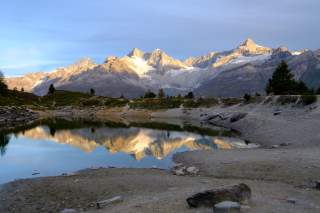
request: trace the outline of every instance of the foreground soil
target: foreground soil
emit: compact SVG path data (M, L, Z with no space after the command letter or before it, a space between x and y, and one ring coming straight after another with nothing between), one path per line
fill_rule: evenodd
M116 119L129 120L137 113L139 119L149 119L155 121L165 121L169 119L198 123L203 119L203 115L210 116L218 113L227 116L236 113L247 113L246 117L236 122L231 122L227 119L223 120L211 120L212 123L234 129L242 133L242 137L248 141L261 144L261 148L246 150L223 150L186 152L175 155L174 160L185 165L195 166L200 169L200 176L193 177L172 175L169 171L152 169L110 169L87 170L71 176L50 177L26 180L20 180L4 185L0 191L0 212L58 212L69 207L78 211L101 212L212 212L212 209L189 209L185 200L189 196L201 191L227 185L246 183L252 188L252 200L248 208L241 210L245 212L291 212L320 212L320 191L315 189L315 181L320 180L320 110L317 105L310 107L299 107L282 106L280 115L274 116L272 112L280 107L271 105L256 104L225 107L218 106L206 109L194 109L186 110L178 109L154 112L146 111L132 112L119 109L117 113L108 111L99 111L101 117L112 114ZM122 196L124 201L107 207L101 210L97 210L94 205L96 201L108 199L116 196ZM294 199L295 203L289 202Z
M79 211L98 212L185 212L212 212L212 209L188 209L185 199L189 196L200 191L220 186L236 184L243 182L247 184L252 188L253 196L250 206L245 212L319 212L320 208L319 204L320 192L304 188L296 188L291 185L282 183L261 181L232 179L219 179L211 177L188 177L174 176L167 171L148 169L101 169L99 170L90 170L68 177L52 177L18 181L4 186L0 194L0 212L58 212L64 209L69 208L75 209ZM107 199L119 195L123 196L123 202L115 204L100 210L96 210L94 203L97 201ZM287 198L297 200L296 204L288 203Z

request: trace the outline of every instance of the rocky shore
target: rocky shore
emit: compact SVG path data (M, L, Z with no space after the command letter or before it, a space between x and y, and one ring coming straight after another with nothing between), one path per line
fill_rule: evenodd
M10 128L30 123L38 119L39 118L38 113L35 112L29 109L23 107L9 106L1 106L0 109L0 129L5 128Z

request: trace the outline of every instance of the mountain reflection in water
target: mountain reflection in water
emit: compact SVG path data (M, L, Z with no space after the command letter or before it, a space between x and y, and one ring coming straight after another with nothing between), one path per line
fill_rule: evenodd
M19 134L19 136L23 136L28 138L45 141L53 141L57 143L70 145L78 148L86 152L93 152L97 147L102 146L112 153L123 152L132 155L136 160L140 160L148 155L153 156L158 159L162 159L177 149L184 146L190 150L222 149L241 148L246 146L241 139L222 137L216 137L204 136L197 134L186 132L182 132L159 130L132 127L130 128L110 128L106 127L96 128L88 128L68 130L63 130L57 131L53 134L47 126L41 126L25 131L24 134Z
M128 124L108 122L77 121L55 120L45 120L34 124L10 130L0 132L0 171L7 171L0 174L0 184L12 180L19 178L26 178L33 177L32 173L38 176L46 176L57 175L68 172L72 172L91 167L107 167L146 168L156 167L165 169L169 168L173 165L172 158L175 153L191 150L207 150L241 148L250 148L255 146L251 144L247 144L242 140L232 136L231 132L225 129L216 128L200 128L195 126L185 125L177 125L151 122L147 123L134 123Z

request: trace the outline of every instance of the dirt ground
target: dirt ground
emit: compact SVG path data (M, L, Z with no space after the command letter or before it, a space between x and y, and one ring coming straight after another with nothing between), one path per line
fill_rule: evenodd
M1 203L0 208L0 212L58 212L67 208L77 209L78 211L99 212L173 212L212 212L212 209L190 209L187 205L185 199L189 196L200 191L212 188L236 184L243 182L247 184L252 188L253 196L250 207L243 212L319 212L320 208L320 192L306 188L297 188L291 185L283 183L257 180L223 179L203 176L197 177L191 177L175 176L166 171L151 169L101 169L99 170L91 170L69 177L52 177L18 181L7 186L1 191L0 196ZM123 202L112 205L101 210L96 210L94 203L96 201L108 199L119 195L123 197ZM297 200L297 204L292 204L287 201L288 198Z

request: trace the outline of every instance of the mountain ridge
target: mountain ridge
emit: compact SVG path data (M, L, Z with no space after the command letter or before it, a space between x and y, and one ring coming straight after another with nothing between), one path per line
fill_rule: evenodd
M213 52L197 57L191 57L184 60L179 60L172 57L168 54L160 49L156 49L150 52L145 52L137 48L133 48L128 54L122 57L109 56L102 64L97 64L89 58L82 59L68 67L55 69L53 72L31 73L21 77L6 78L9 88L23 88L38 95L46 95L50 84L54 84L56 88L66 90L86 92L91 88L95 89L98 95L117 97L124 95L129 98L139 97L149 90L157 92L160 88L164 88L167 94L172 95L183 94L190 91L194 91L198 96L240 96L246 93L264 92L264 87L278 64L283 60L287 61L296 78L304 81L311 87L320 87L320 50L316 51L304 50L291 52L285 47L272 48L263 46L256 43L250 37L233 49L220 52Z

